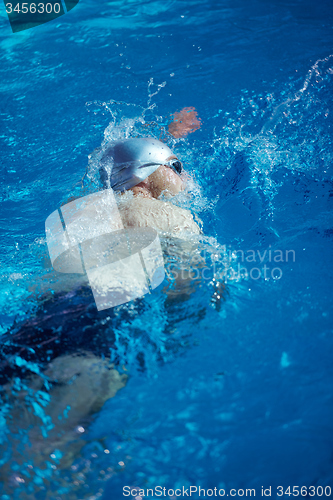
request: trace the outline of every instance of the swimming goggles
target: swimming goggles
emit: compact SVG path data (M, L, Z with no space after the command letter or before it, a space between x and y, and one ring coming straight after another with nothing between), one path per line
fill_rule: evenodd
M167 162L164 163L164 164L172 169L179 175L181 174L183 167L182 163L177 159L172 159Z
M173 170L179 175L180 175L183 169L183 164L177 159L172 159L166 162L156 163L158 162L147 163L139 166L139 168L144 168L155 165L163 165L167 166ZM123 167L126 168L126 165Z

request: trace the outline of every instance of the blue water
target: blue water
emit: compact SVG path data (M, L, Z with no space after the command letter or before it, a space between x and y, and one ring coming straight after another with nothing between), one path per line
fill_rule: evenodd
M333 170L332 165L333 8L330 0L217 1L122 1L114 2L82 0L76 8L56 21L12 35L4 7L0 7L1 109L1 311L1 331L13 356L8 335L43 311L43 278L52 291L47 264L44 227L46 217L71 196L86 193L79 182L86 170L88 154L101 144L110 122L126 127L121 119L133 119L135 133L155 133L169 122L171 114L187 106L195 107L202 121L202 128L174 146L198 187L190 206L203 221L204 233L229 251L256 252L256 262L239 262L249 270L269 266L268 278L228 280L225 298L217 308L210 300L213 290L209 282L201 284L187 301L168 304L163 285L154 294L114 312L108 328L105 315L89 317L90 296L67 297L44 323L57 335L66 330L77 342L88 323L97 353L100 331L110 340L112 360L130 377L125 387L109 400L85 429L86 444L76 455L73 467L59 471L40 466L39 480L14 484L10 498L86 498L121 499L123 486L182 488L196 485L205 488L255 488L259 497L262 486L272 488L272 497L277 498L276 486L333 486L332 305ZM15 453L4 445L1 461L10 464L11 473L27 478L15 461ZM62 313L69 305L84 309L80 321L74 318L69 329ZM36 413L32 395L25 407ZM42 369L37 360L29 369L37 373ZM2 417L2 440L6 444L6 426ZM11 405L3 406L3 415L11 416ZM281 251L282 261L272 264L277 251ZM48 423L41 413L40 426L46 429ZM15 383L25 385L23 375ZM281 269L270 275L273 266Z

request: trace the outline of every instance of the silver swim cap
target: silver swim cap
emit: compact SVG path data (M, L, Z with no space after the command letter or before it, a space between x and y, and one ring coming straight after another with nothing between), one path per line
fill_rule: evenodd
M169 147L160 141L153 138L131 138L124 140L115 142L108 146L101 159L100 174L104 187L108 187L107 180L111 170L110 181L110 185L113 190L120 191L130 189L144 180L156 170L161 165L165 164L168 158L173 155Z

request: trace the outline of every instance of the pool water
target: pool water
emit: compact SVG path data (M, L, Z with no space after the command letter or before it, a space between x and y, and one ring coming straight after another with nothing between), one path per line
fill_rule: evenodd
M123 486L174 489L195 486L207 489L257 489L272 487L272 497L277 498L277 486L333 487L332 306L333 171L332 166L333 9L330 0L303 0L139 1L95 2L83 0L68 15L36 28L12 34L3 6L0 10L1 80L1 287L0 306L3 384L14 384L2 394L1 435L3 452L0 457L4 469L2 499L123 498ZM175 149L192 178L189 194L174 201L192 210L202 220L204 236L199 246L211 269L216 255L227 252L229 271L223 276L227 288L218 304L211 299L215 289L211 277L202 280L184 297L170 298L171 283L167 280L152 294L108 312L97 314L89 288L68 295L68 279L55 279L48 263L45 236L45 219L72 196L81 196L100 188L96 167L87 155L116 135L161 135ZM100 359L109 355L120 375L129 377L113 398L106 397L85 427L74 432L81 445L66 466L59 468L60 444L44 463L38 457L58 417L57 393L51 386L28 391L26 381L44 372L47 363L62 355L74 357L87 349ZM173 113L191 105L202 119L202 129L176 142L165 133ZM33 415L42 435L38 445L23 425L25 413ZM86 398L75 406L78 423L95 391L87 389ZM34 350L16 351L20 334L34 340ZM15 442L9 433L12 423L17 421ZM17 441L27 445L18 459ZM70 422L70 407L61 418ZM48 417L48 409L53 408L53 422ZM42 342L51 341L48 351ZM17 396L27 390L26 399Z

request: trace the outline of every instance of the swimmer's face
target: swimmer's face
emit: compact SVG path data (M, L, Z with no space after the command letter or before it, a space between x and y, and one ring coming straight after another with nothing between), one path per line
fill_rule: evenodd
M160 165L156 171L148 177L150 184L150 189L154 197L158 197L163 191L173 196L177 194L184 189L183 181L179 174L176 173L171 167L164 165ZM169 157L168 156L167 161L178 158L174 155L173 155Z

